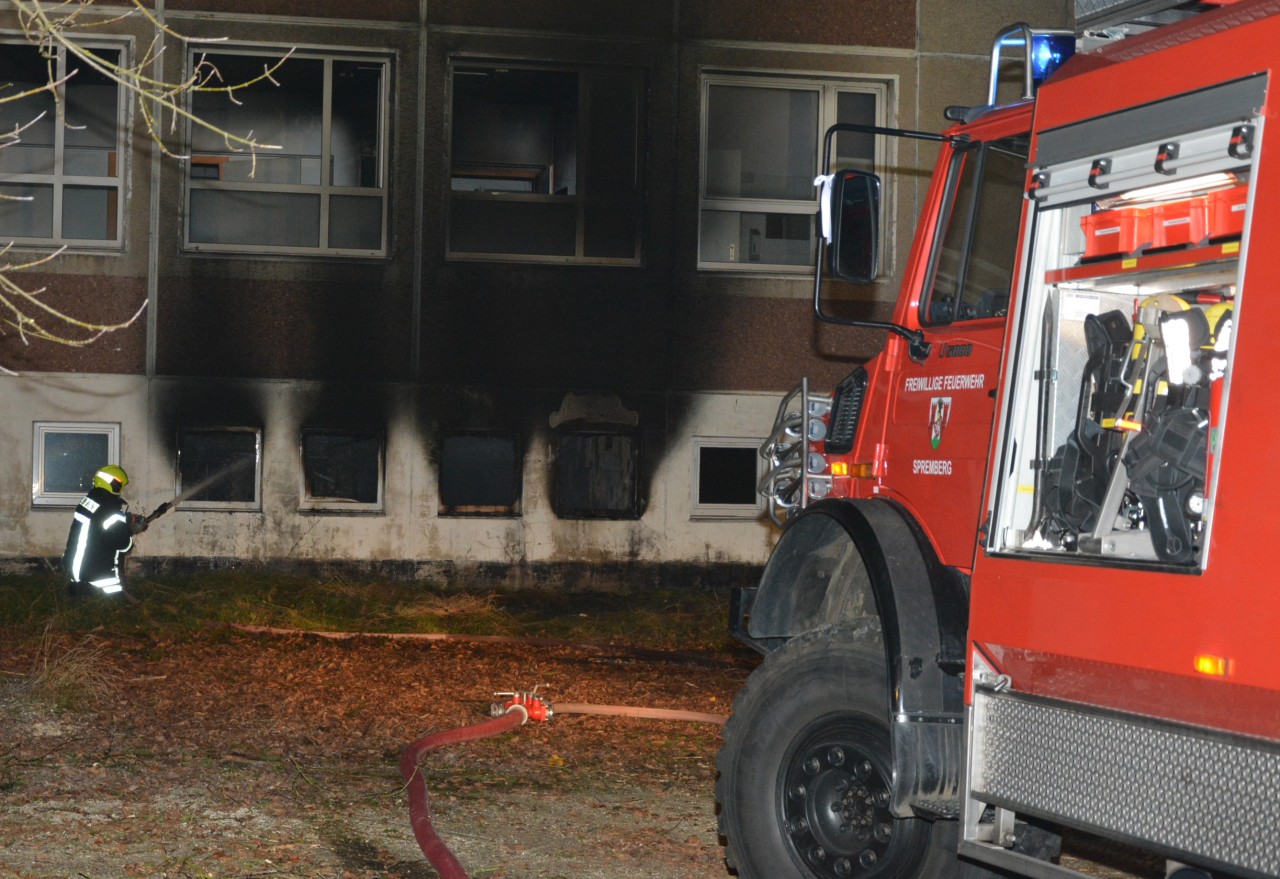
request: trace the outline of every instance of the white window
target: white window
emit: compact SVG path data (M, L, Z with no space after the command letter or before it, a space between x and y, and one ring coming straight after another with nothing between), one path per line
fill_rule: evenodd
M189 250L381 256L387 254L386 227L387 194L386 153L390 61L383 57L293 54L281 63L279 55L220 52L192 56L196 70L216 70L219 84L244 86L233 91L199 90L193 96L192 111L215 128L277 148L247 150L203 126L191 125L191 155L188 166L186 244Z
M758 452L762 440L745 438L694 437L692 460L692 498L691 517L697 519L754 519L761 515L763 508L757 485L763 470L763 459Z
M37 506L75 506L90 489L94 473L104 465L119 463L120 424L35 422L34 427L32 485L32 503Z
M835 122L883 125L888 88L884 83L836 81L708 74L703 79L699 253L699 269L808 273L812 270L816 245L815 216L818 206L814 178L818 175L824 133ZM878 138L871 134L841 133L836 137L832 168L878 171Z
M455 61L451 71L451 186L448 225L448 253L451 258L510 261L634 265L640 263L641 193L642 74L628 69L551 69L517 65Z
M51 49L47 59L37 47L24 44L0 44L0 98L32 91L25 97L0 103L0 241L82 247L118 247L122 244L123 106L119 87L104 74L62 49ZM119 47L84 45L106 66L120 66L125 55Z
M178 442L178 461L177 496L182 509L233 510L256 511L261 509L261 432L253 428L185 428L180 431Z
M304 480L302 510L338 512L380 512L383 508L383 441L379 435L343 431L305 428L301 437L302 472Z

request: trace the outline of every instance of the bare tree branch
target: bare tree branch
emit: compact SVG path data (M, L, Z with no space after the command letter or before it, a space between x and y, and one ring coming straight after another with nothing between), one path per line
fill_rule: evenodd
M250 177L254 176L258 151L281 149L280 145L260 142L251 131L241 134L228 131L198 116L186 106L194 93L221 93L237 104L236 92L265 83L278 85L275 75L293 52L263 66L262 73L242 82L226 83L214 62L205 53L198 56L184 79L171 82L150 73L158 69L168 40L186 47L219 42L223 39L190 37L173 30L139 0L128 0L129 7L118 14L91 14L98 0L9 0L25 36L47 61L49 81L36 87L13 92L13 84L0 83L0 104L22 101L48 91L57 104L57 123L71 128L64 116L64 89L79 68L89 68L117 85L135 105L147 135L165 157L188 159L165 142L164 133L174 135L183 123L219 136L229 152L246 153L251 157ZM108 333L128 327L138 319L147 303L126 319L112 323L85 321L42 300L47 288L29 289L13 278L12 274L46 265L64 251L66 246L28 262L0 262L0 336L15 332L24 345L35 339L72 347L88 346ZM135 58L116 61L83 42L94 31L132 17L142 18L153 33L152 41ZM28 121L0 134L0 150L22 143L22 133L43 118L47 111L41 111ZM68 75L57 77L59 56L80 61L75 69L67 62ZM30 197L0 194L0 201L31 201ZM0 261L8 256L14 244L0 248ZM13 374L1 365L0 372Z

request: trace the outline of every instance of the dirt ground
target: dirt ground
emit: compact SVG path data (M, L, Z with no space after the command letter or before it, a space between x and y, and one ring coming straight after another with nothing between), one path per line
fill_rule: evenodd
M178 640L99 633L39 646L0 643L0 879L147 877L277 877L425 879L436 875L414 839L397 762L406 745L425 734L485 720L493 692L537 688L550 702L640 706L725 714L755 661L750 654L691 656L565 645L458 641L426 642L363 637L344 641L213 628ZM719 726L679 721L564 715L490 739L451 746L429 755L422 763L435 827L471 876L498 879L719 879L726 874L714 826L714 758L720 742ZM75 649L103 673L91 690L96 697L63 709L34 699L19 685L45 655Z

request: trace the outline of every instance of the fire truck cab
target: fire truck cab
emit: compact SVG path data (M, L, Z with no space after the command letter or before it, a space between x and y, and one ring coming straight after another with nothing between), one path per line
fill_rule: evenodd
M963 724L968 572L972 567L1027 176L1032 118L1033 46L1062 33L1036 33L1021 24L994 41L991 92L987 105L948 111L956 124L941 135L877 128L876 134L937 140L939 152L892 321L874 325L890 331L884 350L826 395L802 385L782 401L772 435L761 450L771 467L760 485L783 532L758 586L737 593L730 625L735 635L767 656L735 703L718 763L719 822L730 866L743 878L942 875L956 867ZM819 259L846 280L866 280L876 273L879 181L867 175L837 172L826 189L833 245L820 245ZM1006 39L1020 45L1026 73L1019 101L995 106L997 60ZM819 319L839 321L838 290L828 290L818 272L813 299Z

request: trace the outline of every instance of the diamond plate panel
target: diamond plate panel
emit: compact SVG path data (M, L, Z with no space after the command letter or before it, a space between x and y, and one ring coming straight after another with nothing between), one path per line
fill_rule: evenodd
M1222 737L1129 718L1095 714L1013 696L978 693L975 704L979 753L975 792L1013 808L1056 815L1070 821L1271 875L1280 875L1280 747L1256 740Z
M1133 5L1132 0L1076 0L1075 7L1075 15L1076 19L1086 18L1114 8L1119 8L1128 5Z
M1183 0L1075 0L1075 18L1076 22L1085 21L1101 16L1108 22L1115 23L1127 17L1137 18L1144 15L1150 15L1179 5Z

